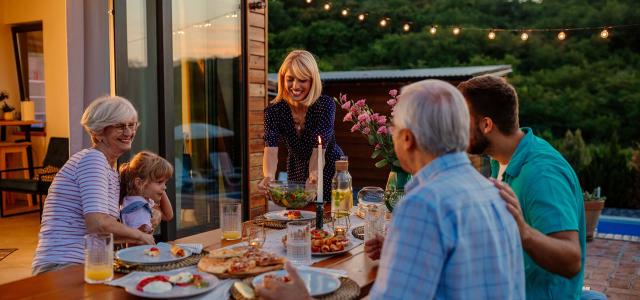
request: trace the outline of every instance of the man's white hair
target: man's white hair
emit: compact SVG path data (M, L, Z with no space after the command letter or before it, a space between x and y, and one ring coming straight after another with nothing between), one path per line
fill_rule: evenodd
M466 151L469 141L469 112L463 96L454 86L446 82L438 80L424 80L406 86L401 89L398 103L395 108L394 117L394 124L397 129L407 128L412 132L416 139L419 148L436 156L442 155L446 153Z

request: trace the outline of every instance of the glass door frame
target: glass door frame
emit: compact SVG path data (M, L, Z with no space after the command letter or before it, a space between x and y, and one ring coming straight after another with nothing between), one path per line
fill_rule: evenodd
M157 74L158 103L158 154L172 162L175 156L174 145L174 127L176 123L175 113L173 109L175 101L173 87L173 75L172 19L171 0L147 0L147 13L154 14L155 20L151 26L155 26L155 39L157 51ZM247 124L248 118L247 108L248 104L248 57L247 28L247 0L240 0L241 10L241 81L241 127L240 131L243 141L241 149L242 165L242 185L244 189L242 193L242 220L248 220L250 199L249 188L248 128ZM122 26L126 21L126 0L108 0L111 1L114 37L115 85L116 95L125 90L127 82L127 51L126 26ZM170 222L161 222L161 232L159 239L163 241L175 240L177 236L177 218L174 217ZM167 193L174 208L176 207L176 187L175 180L170 180L167 184Z

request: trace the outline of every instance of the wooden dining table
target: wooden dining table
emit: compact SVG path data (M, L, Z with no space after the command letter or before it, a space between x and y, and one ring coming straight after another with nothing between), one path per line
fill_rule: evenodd
M55 271L45 273L20 280L0 285L1 299L62 299L66 300L73 299L140 299L137 297L126 293L124 288L111 286L103 284L88 284L84 282L84 269L82 264ZM356 282L361 288L360 298L367 296L377 274L377 264L371 261L364 252L364 245L362 244L347 252L316 263L312 266L344 270L348 272L348 277ZM232 245L241 241L221 241L222 233L219 229L176 240L177 243L202 243L208 251ZM116 273L115 278L125 275Z

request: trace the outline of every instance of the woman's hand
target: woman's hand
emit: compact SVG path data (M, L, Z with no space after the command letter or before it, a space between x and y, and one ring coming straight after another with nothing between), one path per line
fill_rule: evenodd
M267 189L268 191L269 184L272 180L272 178L268 177L264 177L258 184L258 191L265 195L267 194Z
M259 296L263 299L272 300L270 299L279 300L299 299L303 300L312 299L307 290L304 282L300 277L295 269L290 262L286 262L285 268L291 281L286 283L275 279L268 278L264 278L262 285L256 287Z
M150 245L156 245L154 237L150 234L144 233L140 231L139 230L140 236L139 235L138 240L141 244Z

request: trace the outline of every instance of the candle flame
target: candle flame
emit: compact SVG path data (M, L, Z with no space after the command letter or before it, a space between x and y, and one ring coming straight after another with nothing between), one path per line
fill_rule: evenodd
M321 144L322 144L321 136L318 136L318 143Z

